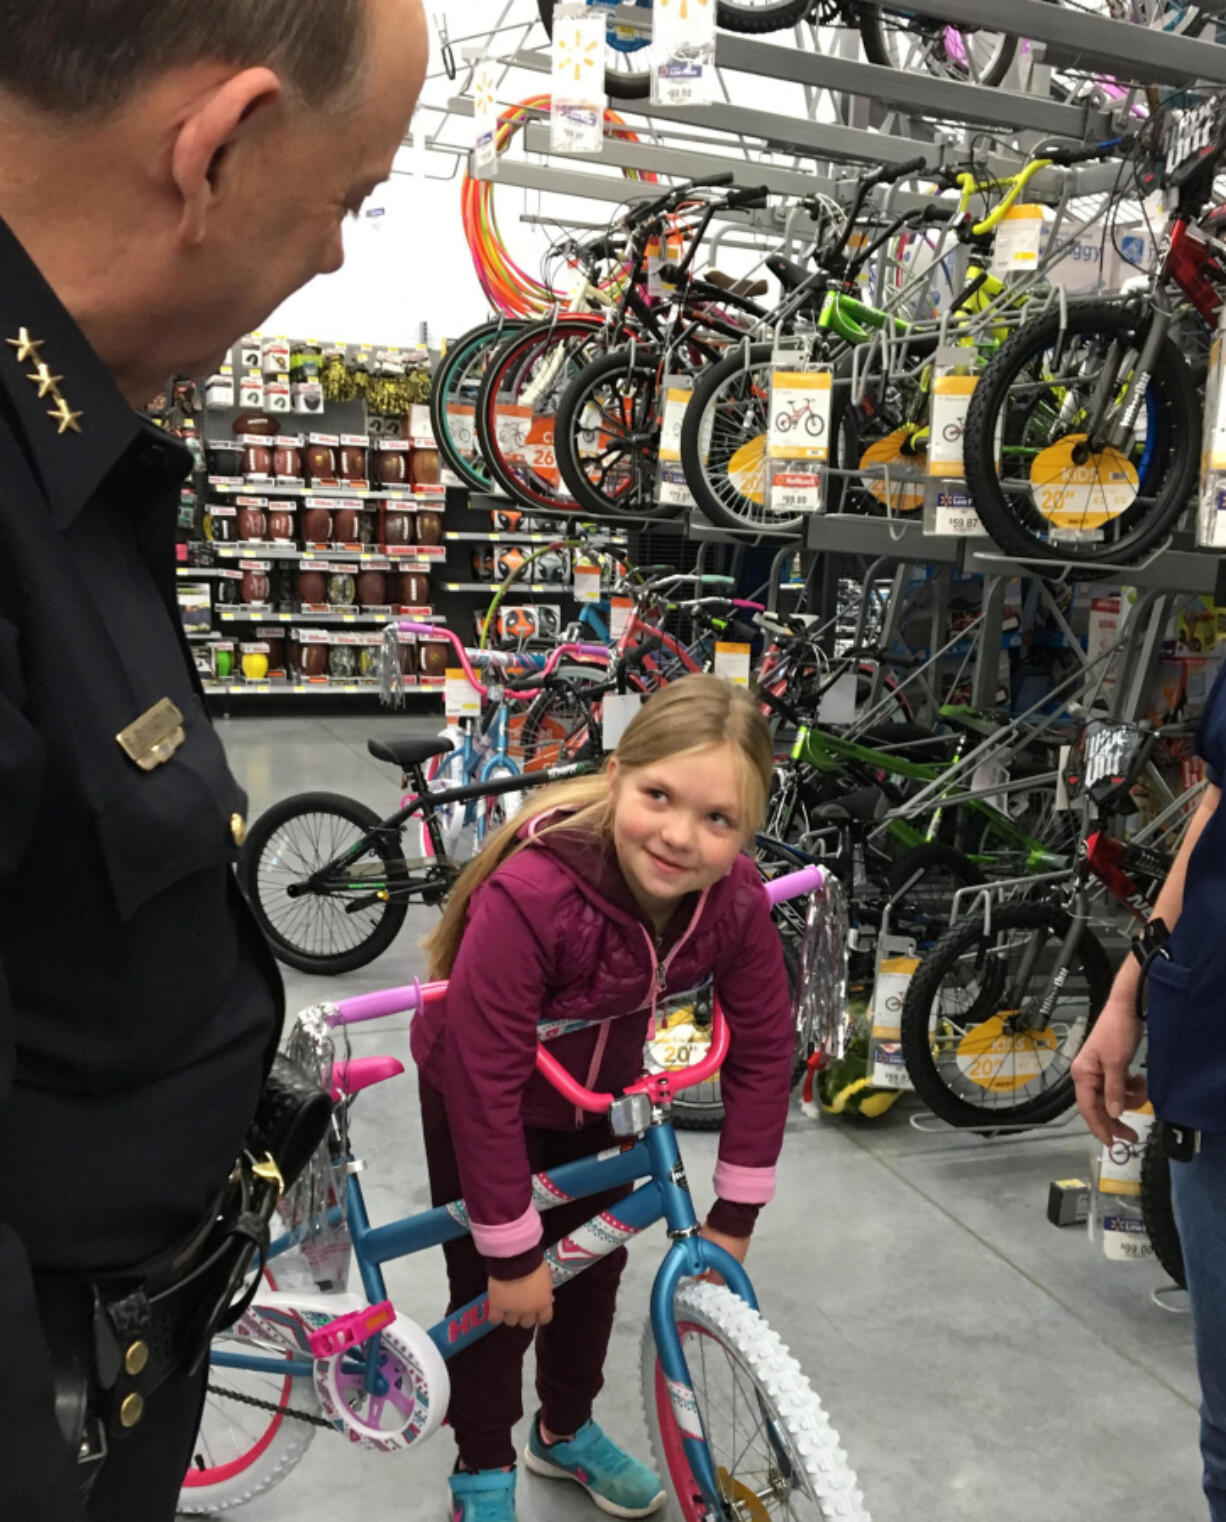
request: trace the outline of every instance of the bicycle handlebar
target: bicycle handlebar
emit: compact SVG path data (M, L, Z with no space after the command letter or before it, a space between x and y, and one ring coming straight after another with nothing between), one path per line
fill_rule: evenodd
M445 997L449 985L445 981L423 985L417 980L413 984L346 999L332 1007L326 1017L331 1027L344 1026L395 1014L411 1012ZM714 1003L711 1050L703 1062L679 1072L645 1075L625 1089L625 1095L644 1093L656 1104L666 1103L677 1093L705 1081L723 1065L727 1055L730 1031L717 997ZM567 1101L593 1114L606 1114L618 1097L611 1093L596 1093L579 1084L542 1046L538 1045L536 1064L539 1071ZM829 874L821 866L809 866L764 883L764 890L772 907L787 900L823 890Z
M470 684L477 690L483 699L489 699L490 689L481 680L473 666L465 647L456 634L444 626L424 623L413 620L402 620L396 625L401 631L437 637L444 636L451 644ZM539 677L552 673L565 656L573 655L588 659L609 662L609 650L603 646L572 643L558 646L550 655ZM538 696L542 688L514 689L516 696L528 700ZM512 690L508 684L502 684L504 691Z

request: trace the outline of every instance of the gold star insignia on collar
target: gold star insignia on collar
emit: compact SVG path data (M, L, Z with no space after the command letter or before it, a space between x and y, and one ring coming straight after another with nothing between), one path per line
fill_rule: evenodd
M49 411L47 415L59 423L58 434L62 436L69 431L81 434L81 429L78 421L83 415L83 411L72 411L67 401L62 397L57 397L57 409Z
M58 383L65 378L61 375L52 375L49 366L44 363L39 363L37 367L37 373L27 374L26 378L39 387L38 395L39 399L45 399L49 394L53 397L58 397Z
M29 359L37 357L37 351L45 345L45 340L35 340L31 338L28 328L23 326L20 330L17 338L5 340L9 345L17 349L17 362L23 364Z

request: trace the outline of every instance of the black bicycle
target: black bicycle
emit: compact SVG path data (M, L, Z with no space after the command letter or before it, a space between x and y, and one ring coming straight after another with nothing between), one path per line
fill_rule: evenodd
M407 798L399 810L383 820L364 803L339 794L318 791L292 796L269 808L252 827L239 864L239 880L275 956L284 964L311 973L339 975L369 964L390 946L401 929L412 901L436 908L442 904L466 862L450 854L442 821L453 806L575 777L595 769L599 759L585 753L554 767L432 792L422 769L431 758L452 751L452 742L444 737L368 741L371 756L399 767ZM426 856L406 857L405 830L429 843Z

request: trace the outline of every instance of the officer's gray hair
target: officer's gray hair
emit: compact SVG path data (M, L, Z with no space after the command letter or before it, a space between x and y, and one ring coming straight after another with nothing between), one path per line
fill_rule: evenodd
M264 65L275 70L304 105L318 109L345 109L358 87L367 53L368 0L0 0L0 90L57 118L104 118L128 102L140 88L169 70L211 60L243 68Z

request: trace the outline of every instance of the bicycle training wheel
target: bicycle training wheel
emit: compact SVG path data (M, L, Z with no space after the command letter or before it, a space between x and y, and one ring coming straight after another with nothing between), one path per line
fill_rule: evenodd
M690 1280L678 1290L672 1311L693 1384L693 1399L669 1380L660 1362L650 1326L645 1331L641 1352L642 1388L647 1425L657 1465L669 1497L671 1522L713 1522L714 1515L694 1478L682 1439L683 1434L705 1436L727 1516L766 1522L785 1518L800 1522L868 1522L868 1514L845 1453L815 1391L797 1363L765 1320L724 1286Z
M949 929L923 958L908 987L900 1018L902 1053L915 1090L936 1115L954 1126L1039 1125L1063 1113L1075 1099L1070 1067L1106 1000L1112 973L1100 942L1085 929L1069 962L1061 966L1059 954L1071 921L1063 909L1047 904L1018 904L994 908L986 931L983 916L975 912ZM1047 1000L1053 1004L1045 1025L1037 1029L1022 1020ZM1017 980L1027 968L1032 969L1024 988Z
M870 62L908 72L925 72L939 77L991 87L1002 83L1017 52L1017 39L1009 34L948 25L939 20L876 4L863 3L858 6L859 28L865 53Z
M301 971L332 975L350 972L371 962L390 946L404 923L408 907L402 892L409 878L399 840L385 840L361 850L362 839L381 822L369 807L343 796L323 792L297 795L271 807L252 827L239 864L239 880L259 925L278 960ZM309 880L329 869L313 886Z
M316 1433L320 1410L312 1379L217 1366L210 1368L207 1397L177 1507L177 1515L216 1514L244 1504L280 1483L300 1462ZM232 1328L214 1338L214 1345L227 1351L288 1359L293 1357L289 1346L261 1337L251 1317L246 1315ZM269 1269L263 1274L268 1289L277 1289Z
M1160 346L1128 448L1089 451L1087 430L1096 395L1107 394L1106 426L1129 403L1135 366L1142 344L1146 315L1126 305L1102 303L1071 304L1064 328L1057 311L1026 324L998 350L979 381L968 412L965 436L965 477L984 526L1002 550L1016 557L1129 564L1161 542L1187 505L1199 462L1201 417L1194 379L1176 344L1168 336Z
M503 319L483 324L469 331L448 349L436 374L430 400L433 433L447 466L471 489L484 492L491 490L491 480L480 453L476 429L476 409L482 381L493 353L523 327L522 323Z

